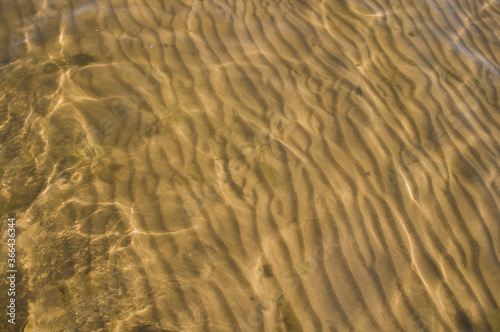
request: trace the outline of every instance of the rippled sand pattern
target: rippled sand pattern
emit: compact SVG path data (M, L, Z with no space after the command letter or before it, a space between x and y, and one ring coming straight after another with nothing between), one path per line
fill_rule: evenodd
M6 216L17 216L19 264L17 330L40 331L500 331L500 102L500 4L497 0L283 1L171 1L149 0L46 1L4 0L0 2L0 159L2 235L1 270L6 271ZM1 330L12 329L2 316ZM2 308L8 302L2 287Z

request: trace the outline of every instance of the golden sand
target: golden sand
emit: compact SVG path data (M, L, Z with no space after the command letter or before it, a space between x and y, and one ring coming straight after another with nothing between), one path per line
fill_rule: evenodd
M331 1L239 1L1 0L0 5L0 208L2 237L0 273L6 269L7 216L16 216L18 264L16 327L1 318L1 331L312 331L500 331L500 267L500 113L500 4L496 1ZM8 304L1 287L0 305Z

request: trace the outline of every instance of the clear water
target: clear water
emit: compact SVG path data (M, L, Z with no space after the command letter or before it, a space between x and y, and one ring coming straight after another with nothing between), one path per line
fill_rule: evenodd
M8 275L8 217L16 217L16 296L8 296L8 281L0 289L0 304L5 309L12 297L16 302L16 325L8 322L7 310L2 308L1 331L499 331L500 180L499 175L500 5L498 1L281 1L62 1L1 0L0 5L0 206L2 238L0 268Z

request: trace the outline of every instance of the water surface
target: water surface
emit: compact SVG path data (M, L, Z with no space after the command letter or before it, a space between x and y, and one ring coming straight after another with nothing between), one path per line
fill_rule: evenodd
M500 327L500 211L500 134L499 97L500 83L500 4L496 1L360 1L173 1L147 0L47 1L1 0L0 5L0 204L2 243L7 243L7 216L16 216L18 262L16 331L497 331ZM1 330L15 330L2 316ZM7 250L2 249L2 272L6 269ZM2 308L8 300L2 287Z

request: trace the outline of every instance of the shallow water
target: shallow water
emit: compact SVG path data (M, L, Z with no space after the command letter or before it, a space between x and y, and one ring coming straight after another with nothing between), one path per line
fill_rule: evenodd
M2 313L0 329L7 331L498 331L500 327L500 167L500 104L500 3L496 1L320 1L309 4L303 1L62 1L1 0L0 5L0 207L2 239L0 269L8 271L8 217L16 217L16 325L10 324ZM9 302L7 283L0 288L0 304L4 309Z

